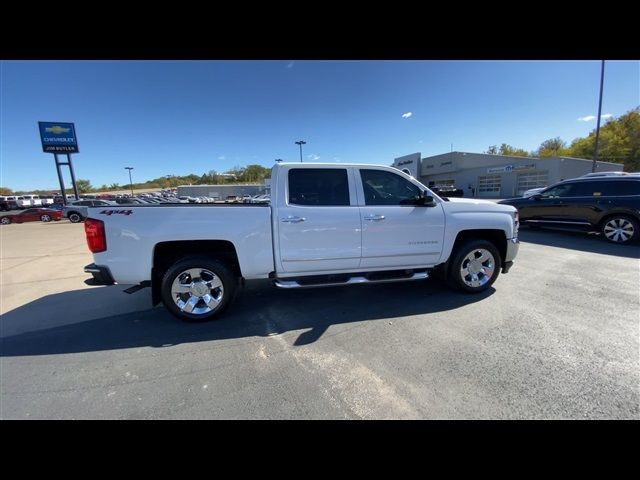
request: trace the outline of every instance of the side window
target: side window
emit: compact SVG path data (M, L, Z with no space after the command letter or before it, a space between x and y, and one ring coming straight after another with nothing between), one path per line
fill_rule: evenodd
M417 186L398 175L388 171L361 169L360 172L364 191L365 205L414 205L415 200L421 193L421 189Z
M571 192L571 196L576 197L587 197L598 196L603 195L603 182L598 182L586 181L584 182L580 182L573 184Z
M289 188L289 204L308 206L349 206L350 204L347 169L313 169L301 168L299 169L291 169L288 174Z
M573 196L573 190L574 184L567 183L548 189L541 194L543 198L549 198L568 197Z
M625 180L623 181L605 181L601 182L601 196L617 196L640 195L640 181L630 180Z

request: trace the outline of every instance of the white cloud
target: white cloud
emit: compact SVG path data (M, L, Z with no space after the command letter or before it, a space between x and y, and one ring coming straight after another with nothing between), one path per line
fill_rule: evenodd
M291 61L291 62L287 64L286 68L290 69L293 68L293 67L295 63L295 61Z
M412 112L407 112L403 114L402 113L402 118L408 118L412 116L413 115Z
M220 156L216 158L219 160L225 160L225 156Z
M596 119L596 116L592 115L587 115L589 116L580 117L576 120L587 122ZM611 118L613 115L609 113L601 115L601 118Z
M307 155L307 159L308 158L314 161L317 160L321 159L320 158L319 156L314 154L309 154L311 155Z

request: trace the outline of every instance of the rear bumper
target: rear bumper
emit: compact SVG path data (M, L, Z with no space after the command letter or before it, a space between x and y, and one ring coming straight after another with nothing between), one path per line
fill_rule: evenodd
M84 267L84 272L91 273L96 283L102 285L111 285L116 284L112 276L108 267L104 266L96 265L95 262Z
M517 255L519 248L519 242L518 238L514 238L507 240L507 248L504 262L502 268L502 273L507 273L512 266L513 265L513 261Z

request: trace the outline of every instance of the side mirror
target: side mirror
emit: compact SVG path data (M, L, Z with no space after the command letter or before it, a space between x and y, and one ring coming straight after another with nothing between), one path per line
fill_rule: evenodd
M416 199L415 205L419 206L432 207L436 205L434 198L434 197L424 194L417 198Z
M539 193L537 193L533 195L529 198L531 198L537 201L538 199L539 201L542 197L543 196Z

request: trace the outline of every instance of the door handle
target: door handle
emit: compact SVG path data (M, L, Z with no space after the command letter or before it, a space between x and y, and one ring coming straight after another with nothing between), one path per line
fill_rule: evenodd
M298 223L302 222L306 220L304 217L293 216L289 216L284 218L283 218L280 220L284 223Z
M381 221L385 219L385 216L383 215L368 215L364 217L365 220L372 221Z

